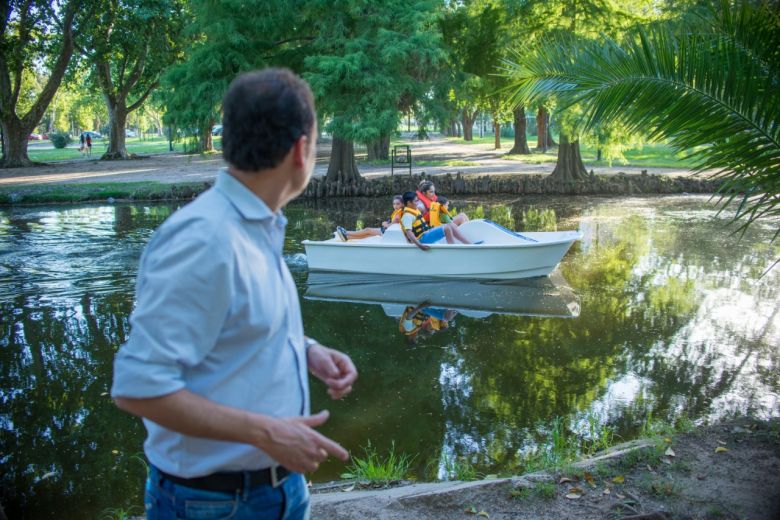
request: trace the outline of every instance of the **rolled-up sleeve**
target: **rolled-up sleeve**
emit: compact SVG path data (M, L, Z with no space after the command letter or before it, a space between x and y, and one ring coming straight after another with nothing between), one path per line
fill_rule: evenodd
M215 344L228 314L231 300L231 263L228 249L216 250L213 241L208 245L193 235L172 234L165 237L155 235L142 258L136 289L136 308L131 317L131 331L129 339L119 350L114 360L114 376L111 395L115 397L147 398L163 396L185 388L186 384L184 376L188 367L195 366L206 357Z

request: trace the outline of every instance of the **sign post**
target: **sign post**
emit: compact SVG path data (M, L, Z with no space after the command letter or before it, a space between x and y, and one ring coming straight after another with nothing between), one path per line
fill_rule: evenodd
M410 177L412 174L412 164L411 147L408 145L397 145L393 147L391 162L391 176L395 175L393 170L397 167L402 168L408 168Z

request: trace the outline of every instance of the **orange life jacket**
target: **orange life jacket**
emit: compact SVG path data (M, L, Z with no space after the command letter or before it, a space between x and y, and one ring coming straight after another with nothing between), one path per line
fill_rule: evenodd
M432 199L430 199L420 191L418 190L416 194L418 198L424 205L426 210L423 214L423 219L428 223L430 219L431 204L437 200L436 194Z

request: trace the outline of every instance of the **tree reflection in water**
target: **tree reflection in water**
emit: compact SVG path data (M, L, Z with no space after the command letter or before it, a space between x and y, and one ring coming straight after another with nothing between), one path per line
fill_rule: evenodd
M547 215L555 209L559 229L581 228L586 238L568 254L560 270L579 298L579 316L566 318L461 311L448 329L409 345L398 331L397 316L379 305L302 299L307 334L350 352L362 375L349 400L330 403L319 383L312 383L313 410L328 407L333 417L321 430L357 453L369 440L381 453L395 441L396 450L416 455L417 475L445 460L467 459L485 473L514 470L525 453L546 446L554 418L575 435L585 436L584 417L596 416L626 438L636 433L645 417L711 419L727 413L753 411L765 415L778 415L778 269L760 278L780 250L768 241L772 229L755 226L737 243L702 197L644 199L544 199L515 202L493 211L491 199L457 204L462 207L483 206L487 214L519 223L518 215ZM139 459L144 435L140 421L115 409L108 396L113 354L127 336L137 261L149 235L176 206L122 206L12 209L0 212L0 437L3 503L10 518L97 518L103 509L140 507L144 469ZM352 228L359 219L369 226L387 216L386 201L339 201L331 205L293 204L286 210L290 223L284 252L291 260L300 258L302 238L327 238L337 224ZM332 460L313 476L314 480L336 479L344 466ZM306 291L306 270L297 260L291 268L302 293Z

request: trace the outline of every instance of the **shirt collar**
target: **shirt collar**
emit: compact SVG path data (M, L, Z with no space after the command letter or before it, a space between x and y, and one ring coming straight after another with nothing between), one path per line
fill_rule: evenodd
M225 170L221 170L218 174L215 185L215 188L225 196L242 216L245 220L263 220L270 219L277 220L284 224L286 220L281 212L273 213L263 200L252 192L247 187Z

